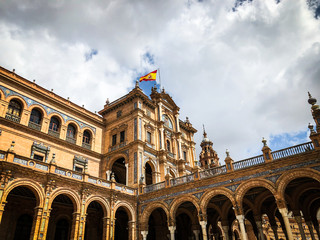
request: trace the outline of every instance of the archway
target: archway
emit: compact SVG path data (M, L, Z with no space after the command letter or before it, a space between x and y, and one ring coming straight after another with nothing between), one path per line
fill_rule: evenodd
M112 171L114 174L116 182L126 185L126 171L125 160L123 157L118 159L113 163L112 167Z
M86 225L85 230L85 235L84 239L87 240L101 240L103 236L103 222L104 212L102 206L96 201L92 201L89 205L87 209Z
M23 186L18 186L9 193L7 197L7 201L3 215L2 221L0 227L0 239L11 239L18 240L29 239L31 235L32 226L33 222L34 210L37 205L36 195L27 187Z
M196 207L194 206L192 202L188 201L186 201L181 204L177 209L175 218L176 226L175 236L175 240L181 240L192 239L195 237L195 239L200 239L196 237L194 236L197 235L201 238L202 237L201 228L198 221L198 215Z
M72 201L67 195L63 194L59 194L53 201L51 207L50 219L49 222L47 234L47 240L66 240L70 239L71 235L71 229L73 225L72 222L73 220L74 206Z
M147 162L145 165L145 179L146 185L150 185L154 183L153 180L153 176L152 169L149 163Z
M125 240L129 238L129 228L128 224L129 220L129 217L125 208L123 207L119 207L116 212L115 217L116 221L115 222L115 233L114 240Z
M167 216L165 212L162 208L155 208L157 209L153 210L149 218L148 225L148 231L147 240L166 240L170 234L169 229L168 231Z

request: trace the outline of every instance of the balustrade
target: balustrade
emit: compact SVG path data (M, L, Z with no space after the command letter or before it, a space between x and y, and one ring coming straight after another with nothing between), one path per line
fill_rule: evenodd
M5 118L12 121L19 123L20 123L21 118L22 117L18 116L8 113L7 112Z
M265 162L263 155L258 155L260 156L257 156L250 158L239 161L233 163L234 170L242 169L245 168L260 164L261 164Z
M36 124L36 123L30 121L28 125L30 128L40 131L41 129L41 125L40 124Z
M158 190L165 188L165 182L160 182L158 183L150 185L147 185L144 189L144 193L146 193Z
M312 142L309 142L305 143L287 148L286 149L282 149L277 151L275 151L271 153L274 160L290 156L306 152L314 150L314 148Z

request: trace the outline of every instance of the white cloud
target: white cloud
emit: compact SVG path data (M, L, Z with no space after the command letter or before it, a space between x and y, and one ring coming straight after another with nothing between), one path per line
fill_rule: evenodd
M201 140L201 127L203 122L221 159L224 159L224 150L229 147L232 157L236 160L258 154L262 146L261 138L295 133L307 130L307 123L312 121L307 100L307 90L320 99L320 64L320 21L314 18L314 12L310 11L304 0L291 1L283 0L278 4L273 0L255 0L247 2L233 11L235 0L221 1L216 0L199 2L195 1L149 1L145 0L137 1L122 0L112 1L40 1L34 0L24 1L17 0L0 2L0 65L10 69L15 68L17 73L31 80L35 78L38 84L48 89L53 88L55 92L93 111L102 109L106 99L114 100L128 92L133 86L138 73L160 67L163 84L181 108L181 118L188 116L193 124L199 131L196 138L198 145ZM142 58L147 51L154 56L154 66ZM93 49L97 50L97 54L86 62L86 55Z

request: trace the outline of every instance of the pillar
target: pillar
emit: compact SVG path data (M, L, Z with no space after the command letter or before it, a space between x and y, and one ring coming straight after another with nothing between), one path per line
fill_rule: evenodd
M314 232L313 229L312 222L310 221L306 221L306 223L308 227L312 240L315 240Z
M108 217L104 217L103 220L103 240L109 240L110 238L109 239L110 229L110 218Z
M43 208L39 207L34 208L35 212L34 214L32 227L30 239L35 240L39 239L38 238L38 234L41 221L42 217Z
M146 240L147 238L148 231L141 231L141 234L143 238L143 240Z
M126 173L126 186L128 186L128 177L129 179L128 175L128 171L129 173L128 168L128 163L125 163Z
M245 228L245 219L244 215L237 215L236 217L238 221L240 226L241 235L242 240L248 240L248 238Z
M73 240L77 240L78 238L79 233L78 229L79 230L80 214L79 212L75 212L71 215L73 215L72 224L71 235L70 239Z
M304 230L302 224L302 217L299 215L295 215L294 217L298 225L300 233L302 240L306 240L306 238Z
M293 240L293 236L290 225L288 217L288 212L287 208L280 208L278 209L282 216L286 229L288 237L288 240Z
M256 224L259 232L260 238L260 240L265 240L265 238L263 232L262 222L260 221L256 221Z
M164 141L164 130L162 126L159 130L160 130L160 137L161 139L160 150L165 150L165 146L164 148L165 144Z
M135 221L129 221L128 224L128 229L129 227L128 231L129 235L129 240L134 240L136 239L135 236L136 225Z
M224 235L225 238L223 239L228 240L229 240L229 226L227 225L223 226L222 227L222 228Z
M199 236L200 230L193 230L193 232L195 236L195 240L199 240Z
M206 229L207 221L201 221L198 223L200 223L202 231L203 239L203 240L207 240L207 230Z
M170 236L171 236L171 240L174 240L175 238L175 234L176 226L169 226Z

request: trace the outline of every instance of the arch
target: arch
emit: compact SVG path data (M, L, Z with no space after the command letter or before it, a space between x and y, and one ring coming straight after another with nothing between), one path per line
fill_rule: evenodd
M59 114L55 112L53 112L49 114L48 117L50 121L52 117L55 117L59 119L57 120L59 120L61 125L64 125L65 123L65 121L63 117Z
M34 104L30 106L30 112L34 109L36 108L41 111L43 117L48 117L47 111L40 105L36 104Z
M91 202L95 201L99 203L101 206L104 212L104 216L106 217L109 216L110 211L110 207L107 201L103 198L99 196L92 196L88 198L85 204L85 212L87 212L88 206L89 206Z
M173 176L172 177L172 178L176 178L178 174L176 171L177 170L170 167L169 170L169 175Z
M9 95L7 99L8 103L12 100L16 99L20 102L22 106L22 110L24 109L28 109L28 105L24 98L21 97L17 95L11 95L10 97Z
M162 121L164 122L164 126L168 127L168 128L173 130L173 122L169 115L165 114L163 114L162 117Z
M0 100L5 100L5 95L2 89L0 87Z
M240 184L235 193L237 203L242 206L242 202L243 198L248 190L249 190L256 187L263 187L269 190L273 195L276 199L276 188L274 184L270 181L265 179L256 179L252 180L248 180L245 182Z
M68 122L67 120L65 124L68 126L71 124L76 128L76 132L78 133L81 132L81 129L79 125L76 121L72 120L68 120Z
M236 202L233 196L233 192L230 190L226 188L217 188L213 190L209 190L204 193L200 200L200 207L202 211L202 212L206 212L206 211L208 204L212 198L218 195L223 195L227 197L231 202L233 206L236 206Z
M91 135L92 140L93 139L95 135L95 134L91 128L87 127L83 127L81 131L83 133L85 132L83 131L88 131Z
M153 211L157 209L157 208L161 208L166 214L167 218L169 218L169 211L167 207L164 203L160 202L154 202L156 203L152 203L152 205L147 205L147 206L144 210L141 217L141 223L144 224L145 222L146 226L148 224L148 220Z
M189 195L187 196L181 197L174 200L171 204L169 208L170 218L171 219L175 219L176 212L180 205L185 202L190 202L194 205L196 209L198 214L202 211L199 210L201 210L199 204L198 205L198 200L195 196L191 195Z
M149 158L145 161L144 165L146 165L148 163L150 166L152 170L152 172L156 172L158 169L157 170L157 165L153 159Z
M79 132L78 127L72 122L68 124L67 123L67 128L66 139L67 141L70 140L75 143L76 141L77 136Z
M19 180L14 180L8 184L7 188L5 189L3 197L4 201L8 198L7 197L9 194L14 188L22 186L22 187L26 187L31 190L34 194L36 198L38 206L40 206L40 207L44 205L44 200L45 194L42 187L36 182L34 180L28 179L17 179Z
M59 188L52 192L48 205L50 209L54 200L57 196L62 194L68 196L73 203L74 211L75 212L80 212L80 198L78 194L72 190L67 188Z
M285 190L288 184L293 180L299 178L308 177L306 178L311 178L319 182L320 182L320 174L316 170L308 168L301 168L303 169L298 169L290 170L279 177L279 178L276 183L277 195L282 197L283 200L285 196Z
M116 214L116 213L118 209L118 208L123 207L126 211L127 215L128 213L129 221L131 221L135 222L136 220L135 211L131 205L127 202L123 201L118 201L115 205L114 207L115 211L114 209L114 214Z
M92 132L87 129L85 129L82 133L82 143L85 144L90 145L91 147L93 139L93 135Z
M112 170L112 167L113 165L118 159L123 158L124 158L126 163L128 162L128 157L127 155L123 153L118 153L120 154L117 154L109 160L106 166L106 169L104 170Z
M42 125L43 115L44 117L42 109L37 108L39 107L35 107L31 109L31 113L29 119L29 127L31 122L31 124L35 124L39 126L41 126Z
M50 134L50 132L54 132L59 137L61 130L62 123L61 118L62 117L57 117L60 115L53 115L50 117L48 133Z

